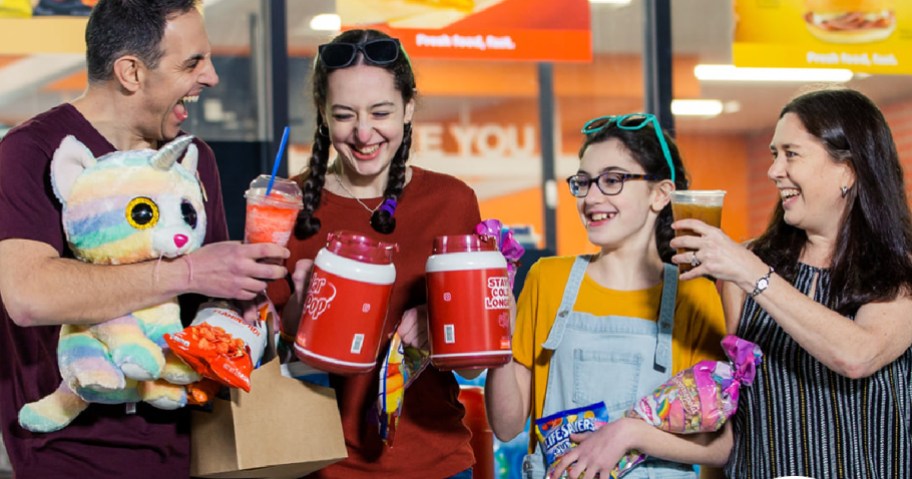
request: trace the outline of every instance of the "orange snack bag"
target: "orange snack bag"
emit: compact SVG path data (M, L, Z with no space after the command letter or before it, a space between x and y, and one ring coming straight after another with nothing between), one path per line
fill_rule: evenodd
M226 302L209 302L202 306L192 324L178 333L165 335L165 339L175 354L203 376L225 385L250 391L250 374L265 349L266 339L266 329L265 322L261 320L252 326L244 321L239 311Z

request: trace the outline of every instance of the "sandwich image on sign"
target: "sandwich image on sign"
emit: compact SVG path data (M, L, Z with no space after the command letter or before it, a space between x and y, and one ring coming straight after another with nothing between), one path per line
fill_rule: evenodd
M365 25L386 24L393 28L416 28L435 29L444 28L470 15L475 14L503 1L504 0L336 0L337 11L345 25Z
M845 44L865 43L883 40L889 37L893 32L896 26L896 20L893 5L895 0L805 0L807 11L804 18L808 29L813 36L825 42Z

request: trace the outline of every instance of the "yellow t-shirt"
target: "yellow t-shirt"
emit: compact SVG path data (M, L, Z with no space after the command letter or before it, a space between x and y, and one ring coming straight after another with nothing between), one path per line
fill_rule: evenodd
M517 304L517 316L512 345L515 360L532 370L532 422L542 416L551 352L542 348L554 322L575 257L547 257L539 260L530 268ZM672 335L672 375L703 360L715 360L725 358L720 343L725 333L725 322L720 298L713 281L703 278L679 282L676 301L675 320ZM644 290L622 291L605 288L594 281L587 274L582 281L573 310L601 316L614 315L657 320L661 299L662 283Z

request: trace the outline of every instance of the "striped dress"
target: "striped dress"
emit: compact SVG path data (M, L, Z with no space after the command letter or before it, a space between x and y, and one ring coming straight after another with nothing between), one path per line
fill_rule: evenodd
M751 298L745 304L737 334L759 345L765 355L753 385L742 390L737 411L733 421L734 444L731 456L725 470L727 477L735 479L765 479L795 475L818 478L877 479L912 478L912 349L908 350L895 361L868 378L853 380L835 373L808 354ZM806 294L815 286L814 301L827 305L830 283L830 271L801 264L794 286ZM912 328L912 310L908 314Z

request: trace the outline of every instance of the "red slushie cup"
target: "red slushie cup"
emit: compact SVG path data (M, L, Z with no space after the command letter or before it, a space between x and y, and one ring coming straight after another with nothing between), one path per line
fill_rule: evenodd
M301 190L295 182L288 179L276 177L267 197L266 192L271 176L263 174L259 176L252 181L249 188L244 194L247 201L245 228L245 243L258 243L269 242L285 246L289 239L294 227L298 213L303 207Z

